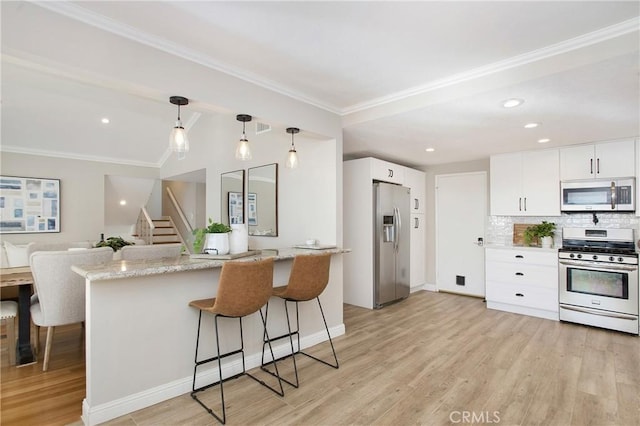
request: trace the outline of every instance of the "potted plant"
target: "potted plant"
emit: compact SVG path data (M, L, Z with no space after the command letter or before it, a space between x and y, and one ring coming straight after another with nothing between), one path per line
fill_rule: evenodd
M115 253L123 247L129 245L134 245L134 243L127 241L122 238L118 236L119 237L109 237L105 240L98 241L95 246L96 248L103 247L110 247Z
M551 222L542 221L542 223L530 226L525 230L524 235L524 243L530 246L534 242L535 242L545 248L550 248L553 244L553 238L556 228L556 224Z
M217 222L213 222L210 217L208 227L202 228L198 228L193 231L194 238L193 247L195 253L202 253L223 255L229 253L229 237L228 233L232 231L228 225Z

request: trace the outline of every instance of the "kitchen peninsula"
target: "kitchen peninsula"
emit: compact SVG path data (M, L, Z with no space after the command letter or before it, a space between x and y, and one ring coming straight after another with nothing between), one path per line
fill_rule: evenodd
M88 425L96 424L186 393L191 391L198 312L187 305L190 300L215 297L221 267L225 261L220 260L198 259L183 256L177 259L137 261L115 261L105 265L85 268L74 265L73 270L86 278L86 396L83 402L83 422ZM326 253L341 254L351 250L338 248L321 250L287 248L274 250L262 250L259 254L229 261L251 261L271 256L276 260L274 268L274 285L283 285L287 282L292 260L296 255ZM339 288L342 256L332 256L329 284L321 296L331 335L336 336L344 334L341 303L336 303L332 294L343 291ZM303 303L300 307L302 320L301 347L308 347L327 339L317 306ZM261 357L262 325L259 317L254 315L243 319L247 370L259 366ZM269 332L275 335L283 332L286 327L283 305L274 299L270 305L268 321ZM222 322L221 335L221 351L238 348L237 321ZM203 325L202 352L215 355L213 321L205 321ZM225 377L237 373L242 369L240 360L230 360L223 367ZM217 379L217 368L199 373L199 379L213 381ZM276 357L284 354L288 343L273 347Z

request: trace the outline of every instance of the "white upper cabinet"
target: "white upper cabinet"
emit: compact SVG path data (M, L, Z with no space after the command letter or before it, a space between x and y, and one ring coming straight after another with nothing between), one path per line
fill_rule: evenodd
M490 156L490 181L491 215L520 216L560 216L559 153L557 149L543 150Z
M426 181L426 174L421 171L409 168L404 168L404 186L409 187L411 196L411 204L410 206L412 214L425 212Z
M371 172L371 178L375 180L404 185L404 175L405 167L378 159L370 158Z
M588 179L630 177L635 177L635 141L632 139L619 141L605 142L566 147L560 150L561 180Z

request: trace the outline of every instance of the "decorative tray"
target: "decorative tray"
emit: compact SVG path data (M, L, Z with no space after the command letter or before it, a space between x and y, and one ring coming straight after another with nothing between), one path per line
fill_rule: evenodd
M331 249L336 248L336 245L308 245L302 244L300 245L295 245L294 248L304 249L319 250Z
M189 258L196 259L200 259L221 260L230 260L238 258L250 256L259 254L262 251L258 250L250 250L245 252L239 253L222 255L200 254L191 254Z

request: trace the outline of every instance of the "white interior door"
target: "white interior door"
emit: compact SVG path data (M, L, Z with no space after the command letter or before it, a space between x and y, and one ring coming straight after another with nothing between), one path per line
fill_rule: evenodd
M456 174L436 175L436 285L439 291L446 291L476 296L485 297L484 263L484 247L478 243L480 238L484 241L485 224L487 212L487 179L486 172L473 172Z

